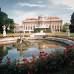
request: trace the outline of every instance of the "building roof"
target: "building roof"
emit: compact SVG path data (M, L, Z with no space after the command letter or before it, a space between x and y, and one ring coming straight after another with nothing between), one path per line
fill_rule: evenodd
M46 17L38 16L39 17L35 17L31 18L31 17L24 20L23 22L30 22L43 21L61 21L63 20L56 16L50 16Z

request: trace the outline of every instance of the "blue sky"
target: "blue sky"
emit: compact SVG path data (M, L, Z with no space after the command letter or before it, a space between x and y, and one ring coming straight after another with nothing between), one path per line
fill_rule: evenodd
M42 16L58 16L65 21L68 21L69 22L72 12L73 14L74 6L74 0L0 0L0 7L3 9L1 10L5 12L10 16L8 17L13 18L16 23L20 23L22 21L27 17Z

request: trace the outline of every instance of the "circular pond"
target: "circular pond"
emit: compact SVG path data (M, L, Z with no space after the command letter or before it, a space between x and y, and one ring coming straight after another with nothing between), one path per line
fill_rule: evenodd
M31 59L33 55L37 58L39 57L40 50L41 51L43 51L49 54L54 53L52 54L56 53L60 52L58 53L63 53L64 51L64 45L55 41L45 40L27 40L29 41L24 41L21 43L18 42L14 44L1 45L0 48L0 55L2 62L2 64L6 64L9 58L11 62L12 63L19 59L19 58L23 58L21 57Z

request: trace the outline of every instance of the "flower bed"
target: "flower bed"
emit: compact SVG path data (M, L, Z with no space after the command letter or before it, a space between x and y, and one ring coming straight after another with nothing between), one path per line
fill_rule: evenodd
M33 54L32 59L29 60L24 58L22 60L21 59L22 63L18 63L16 62L21 62L19 60L17 61L12 65L9 58L7 58L8 60L6 65L1 65L0 68L0 73L3 74L53 74L51 73L56 74L73 74L74 70L73 72L74 64L73 62L74 58L73 60L74 54L72 53L73 51L69 52L65 52L69 54L66 54L66 56L63 54L56 54L58 53L54 54L49 54L43 51L41 51L39 57L40 58L36 58Z

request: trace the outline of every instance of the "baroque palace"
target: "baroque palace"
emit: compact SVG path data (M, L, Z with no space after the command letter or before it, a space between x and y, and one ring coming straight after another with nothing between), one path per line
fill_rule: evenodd
M51 33L56 32L60 32L62 29L62 25L63 21L58 17L53 16L49 17L45 17L40 16L36 17L32 18L34 17L31 18L26 18L22 23L22 25L17 26L16 24L16 32L22 31L25 32L40 32L38 31L43 30L43 32L53 32Z

